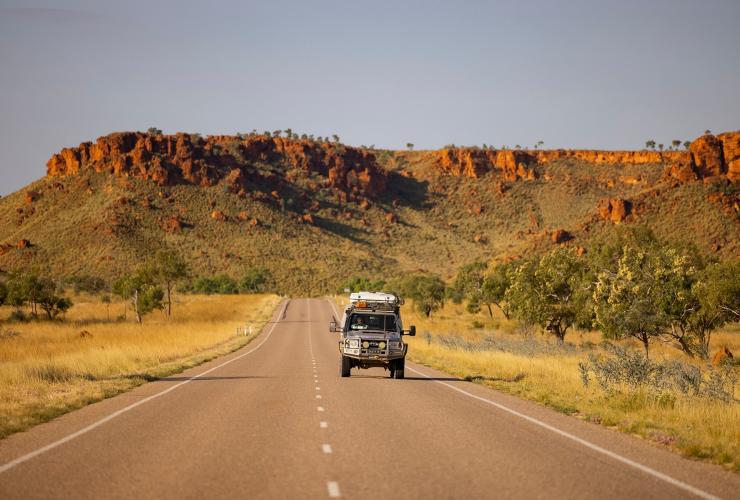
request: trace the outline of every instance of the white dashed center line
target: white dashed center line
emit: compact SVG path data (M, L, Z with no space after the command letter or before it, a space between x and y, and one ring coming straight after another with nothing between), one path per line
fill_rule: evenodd
M326 428L328 427L328 423L325 421L321 421L320 424L320 428Z
M328 481L327 486L329 497L333 498L337 498L341 497L341 495L338 483L334 481Z
M326 411L325 410L324 407L320 406L318 406L317 409L317 411L322 412Z
M323 444L322 447L322 451L326 454L330 454L332 453L332 449L330 444Z
M314 397L317 399L322 399L322 396L319 394L318 394Z

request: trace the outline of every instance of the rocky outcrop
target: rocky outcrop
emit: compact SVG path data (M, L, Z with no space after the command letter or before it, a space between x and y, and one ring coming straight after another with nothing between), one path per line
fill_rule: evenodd
M726 166L726 171L727 177L731 180L740 180L740 131L736 132L728 132L718 135L717 138L722 142L723 148L723 159Z
M726 176L731 180L740 179L740 132L728 132L716 136L709 134L700 137L691 143L687 151L612 151L559 149L555 150L502 150L471 148L447 148L431 153L442 171L451 175L476 178L488 172L501 173L506 180L513 181L521 179L530 180L536 178L535 165L542 165L559 160L573 159L597 165L664 165L668 176L681 182L718 176Z
M101 137L95 143L85 142L74 148L66 148L51 157L47 164L47 175L54 177L75 175L83 171L106 172L117 176L149 179L160 185L190 184L207 187L223 182L237 192L250 184L261 185L274 185L287 180L273 171L260 168L260 162L284 166L283 176L287 175L287 169L296 169L306 175L317 174L324 177L327 185L345 192L374 197L385 191L387 180L385 171L379 167L373 154L365 150L329 143L262 136L241 137L233 136L201 136L181 133L174 135L153 135L137 132L120 132Z
M611 221L617 224L623 222L631 210L631 204L629 201L620 199L604 199L599 202L597 209L602 219Z
M519 150L497 150L470 148L445 148L436 152L438 163L443 170L455 176L463 176L475 178L492 171L501 174L506 180L513 181L520 179L531 180L535 178L535 173L530 165L535 161L527 152Z

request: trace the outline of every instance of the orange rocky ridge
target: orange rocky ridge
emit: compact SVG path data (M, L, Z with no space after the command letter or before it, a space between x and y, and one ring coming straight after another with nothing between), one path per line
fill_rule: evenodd
M150 179L160 185L191 184L201 186L212 186L223 181L237 190L246 190L250 182L260 185L278 184L285 179L276 178L273 173L255 168L254 162L276 163L281 162L309 174L316 173L325 177L327 185L347 193L371 197L377 196L385 191L387 180L385 171L379 167L373 154L361 149L335 144L260 135L243 138L236 136L201 136L182 133L174 135L156 135L138 132L119 132L98 138L95 143L85 142L74 148L64 148L47 161L47 174L52 177L75 175L83 171L105 172L120 176Z
M709 134L701 136L692 142L687 151L609 151L587 150L501 150L470 148L447 148L432 152L433 158L442 170L452 175L476 178L488 172L500 172L506 180L514 181L519 179L530 180L535 179L537 174L533 167L537 164L544 164L561 159L575 159L599 165L635 165L662 164L666 166L666 175L681 182L714 177L725 177L731 181L740 180L740 131L720 134L716 136Z

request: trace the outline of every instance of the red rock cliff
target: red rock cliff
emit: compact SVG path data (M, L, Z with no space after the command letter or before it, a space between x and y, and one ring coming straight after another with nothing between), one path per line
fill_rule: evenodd
M572 158L599 165L635 165L660 164L670 167L667 174L681 181L686 181L714 176L726 176L731 180L740 179L740 131L724 133L716 136L710 134L702 136L693 141L687 151L610 151L588 150L497 150L470 148L447 148L431 153L442 170L456 176L477 177L487 172L500 172L507 180L532 179L536 176L532 165L545 164L556 160Z
M51 157L47 164L47 175L52 176L70 176L85 170L149 179L160 185L189 184L211 186L223 180L233 184L243 184L247 181L260 182L273 177L271 173L263 173L253 165L257 162L278 163L310 173L317 173L325 177L331 187L372 197L385 191L387 178L384 170L377 165L374 155L367 151L335 144L261 136L242 138L234 136L200 136L181 133L174 135L154 135L137 132L120 132L98 138L95 143L85 142L74 148L66 148Z

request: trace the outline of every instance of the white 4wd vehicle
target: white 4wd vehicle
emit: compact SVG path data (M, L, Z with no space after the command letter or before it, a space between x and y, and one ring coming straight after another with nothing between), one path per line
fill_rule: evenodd
M392 294L372 292L359 292L350 294L350 303L345 310L341 323L332 322L329 328L330 332L340 332L339 349L341 355L340 376L349 378L351 368L355 367L364 369L372 367L383 367L389 371L391 378L404 379L405 358L408 346L403 340L403 335L413 336L417 333L414 325L407 330L403 330L399 307L404 303L402 299Z

